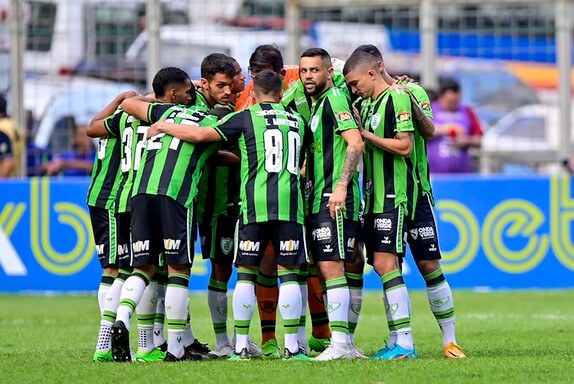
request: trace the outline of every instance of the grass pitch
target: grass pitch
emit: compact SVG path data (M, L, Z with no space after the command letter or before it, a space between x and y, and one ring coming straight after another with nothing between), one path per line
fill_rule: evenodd
M429 310L425 291L411 292L413 318L412 323L416 348L420 356L419 360L386 362L357 360L322 363L272 360L254 360L247 362L214 361L171 364L111 363L93 363L91 359L95 345L99 322L96 296L40 296L0 295L0 383L206 383L345 383L522 383L574 383L574 290L560 291L517 291L480 293L468 291L454 291L458 341L468 356L466 360L447 360L443 358L440 332ZM387 332L380 291L365 293L365 301L356 339L358 345L370 355L380 349ZM214 339L205 294L191 294L192 325L197 338L213 347ZM254 340L259 341L258 319L254 319L251 327ZM137 332L132 324L132 340L134 347Z

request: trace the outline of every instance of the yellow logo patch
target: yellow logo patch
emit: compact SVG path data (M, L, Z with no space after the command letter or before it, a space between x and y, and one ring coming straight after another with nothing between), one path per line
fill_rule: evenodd
M342 122L344 122L352 120L353 118L352 114L349 112L345 111L343 112L339 112L337 115L337 119Z
M431 104L428 102L424 102L421 104L421 108L426 111L430 111L431 109Z
M401 122L406 122L411 120L411 114L408 112L400 112L398 115L398 121Z

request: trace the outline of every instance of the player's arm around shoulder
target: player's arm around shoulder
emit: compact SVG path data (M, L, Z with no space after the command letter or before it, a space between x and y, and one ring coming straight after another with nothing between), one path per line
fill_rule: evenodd
M150 106L156 101L150 97L142 96L135 96L123 100L121 104L121 108L127 113L134 116L143 121L150 122L149 112Z
M432 108L429 96L422 86L416 83L407 83L405 86L411 100L413 120L414 126L417 132L426 140L432 140L435 136L435 127L434 125Z
M223 138L219 131L212 127L204 125L207 123L213 126L217 125L217 121L215 117L209 116L204 119L208 120L200 126L196 124L185 124L169 122L166 120L160 120L152 124L148 132L148 137L152 137L161 134L166 134L177 138L184 141L193 143L216 142L221 141Z
M108 136L111 134L115 136L114 132L110 132L110 130L106 123L110 119L116 114L121 113L121 111L117 109L125 99L137 96L139 95L134 91L127 91L120 94L109 104L97 114L93 118L86 130L87 135L92 138L99 138Z

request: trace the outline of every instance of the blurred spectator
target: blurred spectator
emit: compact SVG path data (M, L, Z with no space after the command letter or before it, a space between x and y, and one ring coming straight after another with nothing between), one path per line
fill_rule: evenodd
M427 150L431 172L440 173L457 173L472 172L474 169L469 147L480 147L482 131L478 117L470 106L461 104L461 89L459 83L453 79L444 79L440 84L437 100L432 105L435 127L435 138L427 143Z
M43 174L50 176L58 175L69 176L87 176L91 174L95 152L93 140L86 135L87 122L76 123L76 127L72 144L72 150L62 152L54 156L52 160L42 166Z
M18 128L13 120L7 116L7 102L3 95L0 95L0 178L13 177L20 177L21 169L20 165L24 141Z

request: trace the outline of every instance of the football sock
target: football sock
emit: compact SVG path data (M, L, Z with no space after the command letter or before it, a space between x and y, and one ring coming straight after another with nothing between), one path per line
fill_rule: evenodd
M195 338L191 326L191 318L189 310L189 298L188 298L186 306L188 308L188 312L186 320L186 323L183 334L183 338L182 342L185 348L186 347L187 347L194 343Z
M216 347L218 348L226 344L230 343L227 331L228 298L227 296L228 284L225 282L218 281L214 279L210 279L208 285L207 299L212 321L214 331L216 339Z
M256 292L259 314L261 323L262 343L263 344L269 340L276 338L275 332L276 328L276 313L279 294L279 290L276 276L268 276L258 271L257 280Z
M233 295L232 301L235 325L236 340L235 349L236 353L240 353L243 348L248 348L249 338L249 332L250 322L253 315L256 303L255 296L255 286L257 279L257 272L243 267L237 267L237 283Z
M278 270L280 284L279 291L279 308L284 324L285 342L285 346L290 352L295 353L299 351L298 340L298 330L301 314L301 306L302 302L301 295L301 290L298 282L299 278L299 270L294 269L292 270Z
M108 291L103 309L103 313L101 318L99 334L96 349L98 351L108 352L111 348L111 326L116 319L116 313L119 303L122 287L130 272L129 270L120 269L118 275L114 280L113 283Z
M388 304L386 311L390 313L389 329L397 332L397 344L406 349L414 349L410 321L410 304L407 289L400 271L395 269L381 277L383 284L383 288Z
M355 331L359 321L360 313L362 307L363 297L363 287L364 283L363 276L364 275L355 273L345 272L345 275L350 292L350 300L348 316L349 322L349 336L351 341L354 341Z
M175 273L168 276L168 284L166 289L165 302L165 312L167 320L168 338L168 351L177 358L181 358L184 354L183 332L186 326L188 314L188 306L189 294L188 290L189 282L189 275Z
M298 328L297 337L299 345L308 349L308 344L306 336L306 318L308 297L308 293L307 280L308 271L304 266L300 271L298 277L299 288L301 293L301 314Z
M332 337L332 341L336 343L346 343L349 341L348 332L348 311L350 295L348 286L345 277L343 276L326 281L328 315L331 328Z
M106 301L107 294L112 285L114 280L114 276L110 274L103 272L101 278L97 293L98 298L98 302L100 310L100 315L102 316L104 312L104 308Z
M308 303L312 324L312 334L315 338L322 339L327 339L331 337L331 329L329 325L329 317L326 310L326 304L323 298L325 292L324 287L318 277L316 268L313 266L309 266L309 274L307 279L308 291Z
M456 343L455 332L454 304L452 292L450 287L440 268L424 276L424 279L427 286L427 291L430 308L441 330L443 338L443 346L445 346L449 343L452 342Z
M143 294L136 308L139 335L138 342L138 351L141 353L149 353L154 349L153 330L156 307L157 291L157 281L151 281L149 285L145 289Z
M394 346L396 344L397 340L397 333L395 329L391 330L390 327L392 323L391 312L387 309L389 308L387 299L385 294L383 294L383 297L385 313L387 321L387 325L389 329L389 338L386 343L386 346L390 348Z
M145 289L149 284L150 278L142 271L137 271L132 273L132 275L128 277L122 287L120 301L117 311L116 320L118 321L122 321L128 330L130 329L130 318L142 296Z
M165 294L167 283L167 272L162 269L158 269L154 277L158 282L157 291L157 298L154 319L153 335L154 339L154 345L157 347L165 343L164 331L165 317Z

